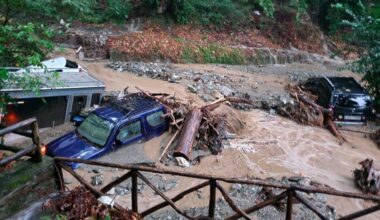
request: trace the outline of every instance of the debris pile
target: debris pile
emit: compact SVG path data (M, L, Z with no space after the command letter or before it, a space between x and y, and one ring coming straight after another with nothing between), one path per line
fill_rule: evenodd
M49 200L44 203L42 208L46 210L52 211L54 215L64 217L64 219L72 220L77 219L105 219L128 220L135 220L142 219L138 214L131 211L126 210L120 211L109 207L99 202L94 195L83 187L78 187L68 192L62 192L58 198Z
M346 140L338 130L336 126L333 121L332 111L328 109L324 108L316 103L315 101L318 97L310 93L303 90L298 86L292 86L288 85L286 88L293 100L281 106L279 106L277 110L280 115L287 117L302 124L321 127L324 125L335 135L341 144Z
M380 169L377 169L374 167L373 160L368 158L358 163L363 167L360 169L355 169L353 172L354 177L357 185L360 189L366 193L376 194L380 195Z
M174 96L170 96L166 94L152 94L137 88L139 90L145 95L155 99L162 103L166 108L168 112L164 115L171 121L171 130L175 132L173 136L164 149L160 157L160 161L163 158L169 148L178 137L177 143L173 155L176 157L182 157L187 161L191 160L191 155L193 147L197 146L197 147L210 150L212 154L216 154L222 152L222 139L225 139L226 134L237 132L244 126L243 122L236 118L227 116L232 115L226 111L213 111L225 103L242 103L251 104L250 100L233 97L228 97L219 99L211 103L201 107L196 107L185 104L177 100ZM185 161L182 164L183 159L178 159L183 166L187 166Z

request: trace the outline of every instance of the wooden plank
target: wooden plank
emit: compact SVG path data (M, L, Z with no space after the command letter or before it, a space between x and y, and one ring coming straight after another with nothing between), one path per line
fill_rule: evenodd
M367 215L376 211L380 210L380 204L357 212L344 216L338 219L339 220L349 220L361 217Z
M292 190L288 190L287 193L287 198L286 215L286 220L290 220L292 219L293 203L293 199L294 191Z
M263 208L269 205L275 204L276 203L280 201L286 197L287 193L286 191L276 196L266 200L265 201L255 205L255 206L245 209L244 212L249 214L250 213L254 212ZM232 220L237 219L243 216L238 213L226 218L226 220Z
M138 213L138 190L137 183L138 185L137 179L137 175L138 171L134 169L133 169L129 172L132 172L132 191L131 195L132 199L132 211Z
M210 218L214 218L215 214L216 197L216 180L212 179L210 181L210 189L209 206L209 211L208 215Z
M11 162L21 158L22 157L27 155L35 151L36 150L36 146L33 144L28 147L19 151L16 153L12 155L1 160L0 161L0 167L4 166Z
M174 203L175 202L181 199L188 194L200 189L210 184L210 183L211 182L207 181L200 184L182 192L171 199ZM148 209L141 213L141 216L144 217L156 211L169 205L170 204L166 201L163 202L153 207Z
M178 135L182 127L182 124L174 134L172 138L171 138L166 146L163 150L163 151L158 160L159 161L161 162L161 160L166 153L166 152L169 148L172 143Z
M192 218L178 208L173 201L169 198L162 192L156 187L144 176L139 172L137 170L137 173L138 177L142 180L151 188L166 201L167 201L172 208L179 214L187 218L191 219Z
M132 171L129 172L120 177L103 187L100 191L103 193L105 193L112 189L113 187L117 185L126 180L132 176Z
M67 162L82 163L86 164L117 168L124 169L136 169L140 171L156 173L172 175L188 177L192 178L203 179L207 180L214 179L218 181L223 181L231 183L247 184L267 187L271 187L283 189L292 189L308 193L320 193L330 195L340 196L349 198L366 199L376 201L380 201L380 196L367 194L348 192L340 191L325 187L308 187L304 186L292 185L280 183L274 183L270 181L265 180L251 179L241 179L235 178L221 177L213 175L209 175L194 173L183 171L179 171L162 168L157 168L138 165L124 164L117 164L105 162L71 158L55 157L54 160Z
M221 193L224 198L233 210L246 219L252 219L247 213L242 210L236 205L232 199L220 184L216 182L216 186Z
M17 123L0 130L0 136L2 136L9 133L13 132L15 130L28 125L33 124L31 123L36 122L36 118L33 117L33 118L28 119Z
M294 197L298 200L303 204L317 215L320 219L327 220L328 218L326 217L315 207L304 198L300 195L299 194L298 192L294 192Z
M56 181L60 191L64 191L65 189L64 181L63 176L62 168L59 163L58 163L54 161L53 164L55 168L56 172Z

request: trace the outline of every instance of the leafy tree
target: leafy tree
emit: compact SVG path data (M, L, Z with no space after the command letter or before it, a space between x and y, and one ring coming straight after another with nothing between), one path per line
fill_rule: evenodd
M50 40L53 35L53 31L45 26L28 23L28 24L15 26L9 25L0 26L0 66L4 67L8 66L13 67L24 67L30 65L41 66L40 62L45 57L47 53L51 52L53 48L53 44ZM11 73L6 69L0 69L0 90L9 85L14 85L20 88L38 93L40 88L45 80L53 80L53 82L57 82L58 74L54 73L45 77L40 77L30 74L29 70L26 68L24 72L15 73ZM4 113L6 105L11 99L6 93L0 93L0 113Z
M358 14L356 13L350 8L343 4L335 4L333 7L338 10L342 11L351 19L343 20L342 24L352 30L349 33L349 41L353 44L363 47L364 49L362 54L360 60L356 62L354 66L354 70L358 71L364 74L363 80L367 82L368 89L375 99L375 103L379 111L380 109L380 18L375 18L369 15L367 10L360 0L356 8L361 8Z

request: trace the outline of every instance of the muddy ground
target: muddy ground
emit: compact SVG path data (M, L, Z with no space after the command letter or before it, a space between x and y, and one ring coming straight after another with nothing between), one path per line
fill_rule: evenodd
M269 111L249 108L240 112L246 126L242 133L225 143L225 148L221 154L204 156L199 164L184 168L171 165L167 166L157 161L162 148L171 137L167 134L143 144L136 144L106 156L102 160L120 163L126 163L142 161L155 163L157 167L163 167L176 170L238 178L265 178L272 177L278 179L284 177L301 176L343 191L359 192L355 186L352 175L354 168L359 167L358 162L368 157L378 161L380 157L380 151L373 142L362 134L343 131L343 136L349 141L340 145L335 137L326 129L301 125L275 114L275 108L278 102L284 102L288 100L283 88L289 83L295 83L312 76L352 76L360 80L360 76L348 71L340 71L313 64L298 64L255 66L244 66L177 64L137 64L144 66L155 65L165 69L169 76L162 77L150 76L150 73L139 74L133 71L109 67L110 61L106 60L93 62L79 61L72 50L67 49L63 52L57 52L55 56L61 55L76 61L96 77L104 82L107 90L122 90L128 86L130 92L136 92L135 86L153 92L164 92L173 94L196 105L202 105L232 91L237 96L249 97L257 103L257 107L274 110ZM188 188L197 184L199 180L161 175L145 174L171 197ZM320 198L335 208L337 213L344 215L372 205L372 203L358 200L329 197ZM89 182L95 176L104 181L98 187L125 173L120 170L88 167L84 166L78 170ZM179 203L182 208L190 210L196 207L205 207L208 203L208 190L204 189L185 197ZM140 189L139 208L143 210L163 200L141 183ZM125 206L130 206L129 184L123 182L110 193L116 197L116 201ZM42 133L45 142L62 134L53 130ZM152 219L171 217L175 212L169 210L151 216ZM76 181L66 174L67 187L71 188L77 185ZM230 212L228 207L219 204L217 210L220 214ZM252 198L238 202L240 204L250 204ZM272 217L258 214L258 219L267 219ZM251 190L259 190L247 187L243 193L249 194ZM223 185L232 189L231 194L237 186ZM380 218L374 215L367 219ZM312 219L304 215L304 219ZM71 127L66 125L64 130ZM200 212L205 209L196 209ZM60 130L60 126L54 130Z

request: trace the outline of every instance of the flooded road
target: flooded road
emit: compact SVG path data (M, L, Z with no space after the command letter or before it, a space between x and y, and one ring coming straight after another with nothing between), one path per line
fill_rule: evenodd
M186 168L171 166L167 167L163 164L157 163L157 167L162 167L190 172L240 178L249 178L254 177L265 178L270 177L281 178L285 176L304 176L321 183L342 191L359 192L354 183L352 171L360 166L358 163L366 158L372 158L376 163L380 163L380 151L372 141L361 134L349 132L342 132L348 142L339 145L338 140L326 129L318 127L304 126L276 115L272 115L262 110L252 110L241 113L246 129L228 144L221 154L204 157L199 164ZM204 103L197 95L187 91L186 86L180 83L175 84L160 80L137 76L126 72L122 73L103 67L107 61L93 62L85 62L77 60L70 52L62 54L78 62L106 84L107 90L122 90L128 85L131 92L136 91L135 86L154 92L166 92L199 105ZM273 67L277 72L272 74L271 72L248 73L237 69L227 69L220 66L187 64L176 66L184 68L219 72L233 77L243 77L242 84L257 82L257 92L265 95L267 91L282 88L287 82L288 78L287 73L280 74L282 67ZM124 162L140 160L153 161L157 162L162 146L165 146L170 135L166 134L145 144L137 144L130 148L122 149L116 153L107 156L103 159L114 162ZM344 214L373 205L360 200L344 199L333 197L328 197L328 203L337 208L337 213ZM198 180L179 178L177 187L167 193L170 197L198 183ZM203 197L187 196L180 204L184 207L191 207L195 204L201 206L207 204L207 189ZM151 192L143 194L141 207L148 207L162 200ZM124 174L119 170L113 170L109 172L104 172L105 182L109 182L115 177ZM117 201L124 205L128 205L130 196L119 196ZM319 67L303 65L302 67L322 72L328 70ZM78 170L89 180L93 173L83 170ZM140 158L127 159L141 153L145 154ZM299 68L300 64L294 67ZM287 66L288 71L291 67Z

